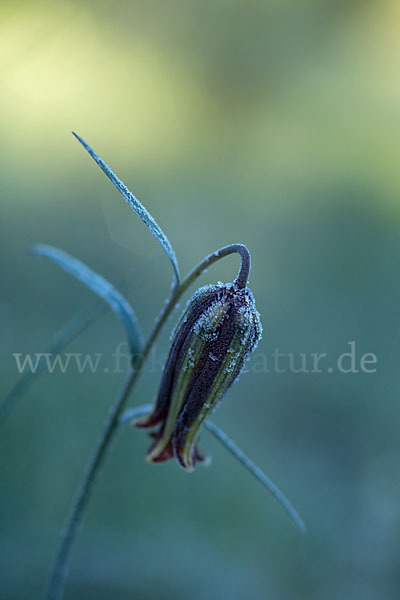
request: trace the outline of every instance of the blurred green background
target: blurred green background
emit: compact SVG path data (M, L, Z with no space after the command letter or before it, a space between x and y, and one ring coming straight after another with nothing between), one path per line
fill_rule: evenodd
M397 1L314 0L116 1L2 2L0 5L0 75L1 287L0 312L1 388L3 397L19 378L13 353L40 353L54 332L79 310L94 303L93 294L52 265L26 252L35 241L53 244L77 256L116 284L134 268L130 297L147 333L171 286L171 267L153 238L70 134L73 128L89 142L151 211L173 244L184 273L209 252L231 242L246 242L254 256L251 282L266 333L256 353L326 353L331 364L355 340L357 360L367 351L378 356L376 373L265 373L253 368L232 388L214 418L287 494L309 524L308 536L299 535L278 504L204 431L200 446L213 457L212 465L188 475L173 462L158 466L145 464L148 434L127 427L112 446L74 549L65 598L171 599L380 600L400 595L399 383L400 131L400 9ZM0 597L9 600L41 597L70 504L111 402L125 376L119 373L79 374L73 369L42 375L20 401L0 432ZM124 338L120 324L109 312L69 345L68 352L103 353L109 358ZM129 404L154 401L161 372L159 361L147 367ZM232 256L209 270L200 283L233 280L239 262ZM177 310L157 346L157 358L166 352Z

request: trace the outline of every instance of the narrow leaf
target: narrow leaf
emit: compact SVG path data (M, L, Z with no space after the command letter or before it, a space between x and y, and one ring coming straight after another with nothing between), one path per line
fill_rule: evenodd
M153 405L149 404L145 404L126 411L120 416L119 421L119 425L122 425L135 419L140 417L145 416L151 412Z
M66 271L88 286L91 290L101 296L105 302L107 302L123 323L128 340L129 345L132 355L139 354L142 350L143 345L141 332L134 312L128 301L106 280L101 276L93 271L79 260L56 248L46 245L36 245L33 249L34 254L47 258L58 265Z
M279 489L257 465L247 457L244 453L223 430L213 423L207 420L204 425L250 473L264 486L279 503L289 515L300 530L304 533L306 532L306 525L296 510L285 496ZM129 410L122 414L119 421L120 425L131 421L140 416L144 416L152 410L152 405L145 405Z
M98 316L109 307L103 303L97 302L93 308L83 310L69 320L67 324L58 331L44 349L34 371L28 371L23 373L20 378L7 394L0 404L0 422L4 420L10 413L15 403L46 368L47 364L44 354L56 354L76 336L82 331Z
M77 133L73 132L73 134L87 151L94 160L122 195L126 201L145 224L164 250L171 262L174 271L175 289L179 286L180 275L176 256L168 239L162 230L151 215L136 197L130 191L126 186L115 174L111 169L94 151Z
M0 423L4 421L11 412L15 404L46 369L47 365L44 355L49 354L53 355L59 353L73 340L84 331L98 318L109 310L110 306L101 300L96 299L94 303L88 307L81 310L75 315L62 327L54 334L48 343L41 352L41 356L36 366L35 371L28 371L22 374L20 378L6 395L0 404ZM132 268L124 279L120 282L119 287L127 290L139 285L148 274L149 270L149 263L144 266ZM157 257L153 254L152 261Z
M215 424L209 421L205 421L205 426L227 449L272 495L290 516L298 528L304 533L306 532L306 525L296 510L285 496L279 489L257 465L247 457L241 449Z

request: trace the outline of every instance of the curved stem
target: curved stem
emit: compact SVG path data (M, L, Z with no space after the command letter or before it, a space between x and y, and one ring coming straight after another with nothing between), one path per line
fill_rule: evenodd
M248 249L243 244L231 244L209 255L195 267L172 293L163 308L144 347L143 353L133 357L132 368L128 375L121 392L115 400L105 424L99 441L90 460L85 474L74 501L67 524L63 532L61 541L51 576L46 600L58 600L61 596L63 591L67 566L73 543L85 509L89 500L98 473L114 436L118 428L119 417L127 402L129 395L154 342L179 299L188 288L211 264L232 253L239 253L241 257L241 264L235 284L242 288L246 286L250 268L250 255Z
M236 244L231 246L236 250L232 250L239 253L241 257L241 263L239 271L235 283L239 288L245 288L249 277L251 266L251 258L250 253L246 246L242 244Z
M185 288L193 281L209 266L218 260L230 254L237 253L241 256L241 263L238 274L235 280L235 285L240 288L245 288L248 280L251 266L251 259L250 252L244 244L231 244L220 249L209 255L200 263L193 270L182 283L181 287L186 284L187 280L190 279L190 281Z

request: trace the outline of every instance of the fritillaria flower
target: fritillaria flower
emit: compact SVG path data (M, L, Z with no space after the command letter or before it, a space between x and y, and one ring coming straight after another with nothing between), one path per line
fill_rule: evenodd
M253 295L247 287L247 282L250 265L250 256L246 247L239 244L243 261L235 283L208 285L201 288L191 298L175 330L163 374L156 404L151 413L144 418L136 420L135 425L139 427L153 427L159 425L159 429L151 434L154 440L147 454L147 461L162 462L175 457L186 470L191 471L197 462L205 458L198 449L197 440L202 425L240 374L246 361L258 343L262 330Z

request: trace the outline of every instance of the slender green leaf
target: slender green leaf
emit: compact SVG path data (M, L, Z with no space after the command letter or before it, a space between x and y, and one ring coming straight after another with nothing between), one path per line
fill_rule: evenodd
M122 195L127 202L145 224L164 250L171 262L174 271L175 283L175 288L179 287L179 282L180 278L178 265L175 253L167 237L151 215L136 197L130 191L126 186L115 174L111 169L96 153L77 133L71 132L78 140L106 175Z
M24 394L42 373L46 370L47 364L44 355L49 354L53 355L58 353L62 350L74 339L94 322L98 318L109 310L110 306L102 300L97 299L92 305L81 310L75 315L62 327L54 334L43 350L34 371L28 371L22 374L20 378L4 397L0 404L0 423L6 419L11 412L17 400L21 398ZM150 271L148 262L145 266L132 268L124 279L120 282L119 287L123 289L130 289L140 284ZM152 260L156 259L156 254L153 254Z
M79 260L56 248L46 245L36 245L33 249L34 254L47 258L58 265L66 271L88 286L91 290L101 296L105 302L107 302L123 323L127 336L130 349L133 355L140 354L143 347L142 335L134 312L128 301L106 280L101 276L93 271Z
M10 413L15 403L46 368L47 364L44 355L49 354L53 355L59 353L62 348L77 335L82 331L99 315L109 307L102 302L98 302L94 307L84 309L69 320L67 324L58 331L44 349L40 356L34 371L30 371L24 372L2 401L0 405L0 422L4 420Z
M243 452L224 431L215 424L207 420L204 425L246 469L264 486L279 503L289 515L297 526L303 533L306 532L306 525L296 510L285 496L279 489L259 467L250 459ZM131 421L140 416L144 416L150 412L153 407L150 405L144 405L128 410L122 414L119 421L120 425Z
M119 425L122 425L126 423L130 422L139 417L145 416L151 412L153 405L149 404L145 404L126 411L120 416L119 421Z
M296 510L285 496L279 489L259 467L250 459L243 452L229 437L226 433L215 424L209 421L205 421L205 426L246 469L265 487L284 509L289 515L299 529L304 533L306 532L306 525Z

